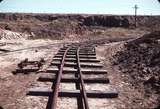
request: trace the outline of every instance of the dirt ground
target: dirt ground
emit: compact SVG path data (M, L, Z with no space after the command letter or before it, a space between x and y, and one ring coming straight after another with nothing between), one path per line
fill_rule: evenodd
M48 61L49 61L63 44L67 42L68 43L74 42L68 39L62 40L55 40L40 39L36 40L6 40L0 41L0 42L3 46L0 47L1 49L5 49L13 51L8 53L0 52L0 106L1 106L5 109L45 109L48 98L46 97L41 97L27 96L26 94L29 88L38 86L37 87L41 86L45 87L49 87L53 84L49 83L41 83L37 82L37 78L41 75L40 74L36 74L34 73L26 75L22 74L14 75L11 73L16 67L18 63L26 58L30 60L40 60L38 59L43 58ZM91 109L121 109L126 108L124 109L137 108L144 108L143 105L142 101L143 97L141 96L143 92L141 92L138 90L132 87L132 85L123 79L125 75L124 75L119 71L117 67L111 65L111 57L118 51L124 48L123 47L124 42L120 40L120 42L109 43L103 45L97 46L96 51L98 59L100 59L102 64L104 65L106 70L108 71L108 75L106 76L110 79L111 83L110 84L114 86L114 87L119 93L119 97L114 99L89 99ZM58 105L60 109L75 109L76 103L76 101L72 99L72 100L64 98L58 100ZM68 85L61 84L61 88L72 88L72 86ZM68 101L64 105L60 105L64 101ZM89 89L94 86L87 86L85 87ZM106 89L110 86L104 86L105 87L101 90ZM134 32L129 34L132 36L136 33ZM152 103L150 101L150 107L152 107ZM144 33L145 32L140 33L143 35ZM153 100L152 98L153 102L155 102L154 98ZM101 87L102 86L98 86L97 88ZM116 35L118 36L118 32ZM72 105L69 103L73 103ZM138 36L140 35L139 33Z
M101 60L104 64L105 65L108 72L108 77L110 78L111 82L112 85L115 86L116 90L117 88L119 92L119 96L118 99L115 99L114 102L116 105L115 107L118 109L144 109L148 108L151 109L155 108L155 104L159 103L158 102L156 97L154 96L150 97L149 99L145 98L144 94L145 94L143 89L139 88L135 88L129 81L129 80L125 74L120 71L118 67L112 65L111 62L112 62L111 58L113 58L112 55L113 57L116 53L117 52L122 50L124 46L124 42L115 42L117 43L108 44L101 46L100 46L97 48L98 52L97 52Z
M17 66L18 63L26 58L27 58L30 60L40 60L38 59L43 58L46 60L53 56L62 44L58 43L57 41L45 40L16 40L15 43L12 39L12 41L8 40L9 41L5 41L5 43L6 45L2 47L1 48L13 51L14 52L5 53L1 53L0 60L0 84L0 105L5 109L29 109L28 107L24 107L26 106L21 103L26 104L24 103L25 101L24 100L26 96L26 92L28 87L35 81L38 76L39 75L32 73L34 74L24 75L22 74L14 75L10 72L14 71ZM4 41L1 41L1 43L4 43ZM38 52L35 52L35 50L38 50ZM26 102L27 104L27 99Z

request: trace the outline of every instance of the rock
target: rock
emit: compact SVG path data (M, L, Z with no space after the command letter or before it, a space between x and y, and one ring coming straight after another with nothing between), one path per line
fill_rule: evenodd
M145 84L152 84L156 82L156 78L152 76L153 77L151 77L147 80L143 83Z

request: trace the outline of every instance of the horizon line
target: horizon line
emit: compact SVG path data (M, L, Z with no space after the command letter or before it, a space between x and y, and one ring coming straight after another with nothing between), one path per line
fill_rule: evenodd
M52 12L54 13L46 12L12 12L14 11L11 12L7 11L9 12L0 11L0 13L4 13L8 14L6 13L11 14L53 14L57 15L55 14L60 15L115 15L128 16L136 16L133 14L117 14L103 13L71 13L67 12L63 13L58 13ZM137 14L137 16L160 16L160 14Z

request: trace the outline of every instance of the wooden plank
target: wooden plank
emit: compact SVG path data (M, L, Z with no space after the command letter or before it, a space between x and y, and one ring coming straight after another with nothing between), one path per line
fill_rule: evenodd
M73 47L68 50L76 50L78 49ZM62 48L59 50L64 50L64 51L69 47L64 47L66 48Z
M22 73L27 74L31 72L36 72L40 69L38 68L33 68L35 69L31 68L33 69L27 69L23 68L25 69L15 69L17 70L13 71L13 74Z
M101 62L99 60L95 59L80 59L80 62ZM66 58L65 61L74 62L77 60L74 58ZM63 59L59 58L53 58L53 61L61 61Z
M87 77L83 78L84 82L87 83L109 83L109 79L107 78L85 78ZM41 75L43 76L40 76L38 80L44 82L55 82L56 78L56 76L54 75L50 76L46 75ZM72 77L64 77L63 75L61 82L78 82L79 81L78 78Z
M102 68L104 66L98 63L91 63L87 62L89 63L82 62L80 63L81 67L91 67ZM73 62L65 62L64 66L73 66L73 67L77 66L77 63ZM54 66L58 66L62 63L59 61L54 61L50 64Z
M92 59L96 59L96 56L91 56L93 55L89 56L91 55L82 55L78 58L83 58ZM66 58L76 58L76 55L66 55ZM58 58L62 58L64 56L62 55L55 55L54 57Z
M76 52L76 50L70 50L67 52ZM60 50L57 52L65 52L65 50Z
M92 98L114 98L118 97L118 92L114 90L115 91L107 91L105 92L103 91L104 92L100 91L96 90L98 91L93 90L95 91L87 91L86 93L87 97ZM78 90L71 90L67 91L68 90L59 92L59 96L62 97L75 97L80 96L80 91Z
M81 53L78 55L90 55L95 56L97 54L95 53L89 53L85 52L87 53ZM75 52L67 52L67 55L75 55L77 53ZM57 55L63 55L65 53L63 52L58 52Z
M86 97L95 98L114 98L118 97L118 91L114 90L110 90L103 92L105 91L101 91L96 90L92 91L87 91L86 95L88 96ZM40 96L49 96L54 93L53 92L51 89L45 88L30 88L27 94L27 95ZM59 97L76 97L80 96L80 91L78 90L65 90L61 91L58 93Z
M102 69L82 69L82 73L87 74L107 74L107 71ZM77 71L77 69L64 67L63 72L64 73L76 73ZM47 71L49 73L57 73L59 69L57 68L48 68Z

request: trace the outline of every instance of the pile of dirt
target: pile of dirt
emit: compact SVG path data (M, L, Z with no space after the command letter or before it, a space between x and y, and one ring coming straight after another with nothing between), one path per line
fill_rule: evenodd
M27 39L31 36L30 35L22 33L14 32L7 30L0 29L0 40L10 40L17 39L15 40L20 39Z
M120 51L115 54L117 55L114 55L114 59L113 63L114 65L118 65L123 74L127 75L126 76L126 81L128 81L137 89L138 89L143 92L142 95L143 93L144 100L152 102L152 106L153 105L156 107L160 106L160 62L160 31L155 31L140 38L134 39L136 40L129 41L126 43L124 48L123 51Z

